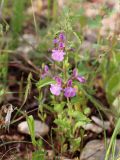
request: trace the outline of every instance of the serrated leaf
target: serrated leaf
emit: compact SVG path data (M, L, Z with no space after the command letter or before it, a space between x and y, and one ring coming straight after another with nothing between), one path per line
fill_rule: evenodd
M62 118L64 119L55 119L54 122L56 124L63 129L67 129L67 131L70 127L70 123L65 119L67 118Z
M54 110L59 113L62 112L65 105L65 102L61 102L60 104L55 104L54 106Z
M90 121L89 118L86 117L83 113L79 111L75 111L71 109L72 110L68 110L69 117L70 116L71 116L77 120L78 121L84 121L89 122Z
M76 123L73 129L73 134L76 130L76 129L81 127L87 124L89 122L83 121L80 121L76 122Z
M25 104L30 93L32 85L31 81L32 77L32 74L30 72L27 79L27 83L25 91L24 100L22 106Z
M80 147L81 137L77 137L79 138L74 138L71 140L71 144L70 147L72 152L74 152L80 149Z

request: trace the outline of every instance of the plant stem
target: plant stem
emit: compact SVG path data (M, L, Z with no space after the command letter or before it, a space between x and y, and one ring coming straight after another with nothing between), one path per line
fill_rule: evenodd
M110 152L113 144L118 133L120 129L120 117L117 122L116 126L112 135L110 143L106 153L105 160L108 160L109 158Z

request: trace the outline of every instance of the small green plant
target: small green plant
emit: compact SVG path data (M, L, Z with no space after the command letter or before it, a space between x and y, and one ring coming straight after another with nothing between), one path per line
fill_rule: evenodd
M44 149L43 148L42 140L41 139L37 140L35 138L35 132L34 123L34 119L32 115L30 116L26 116L27 121L29 129L30 134L31 136L32 144L38 148L34 153L33 151L32 160L37 160L42 159L40 160L45 160L45 154L46 154Z

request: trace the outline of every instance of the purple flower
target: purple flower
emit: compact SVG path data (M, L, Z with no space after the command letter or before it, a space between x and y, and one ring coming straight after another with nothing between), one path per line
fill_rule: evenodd
M49 71L49 68L46 64L44 67L44 71L47 72Z
M76 89L72 87L72 80L68 80L67 85L67 86L64 90L64 96L67 98L74 97L76 94Z
M58 44L59 41L56 37L53 41L54 44Z
M59 36L60 41L65 41L65 37L64 33L60 33Z
M51 93L57 96L59 96L61 93L62 88L61 85L55 84L51 84L50 89Z
M73 77L77 77L78 75L77 69L75 67L73 70Z
M72 80L68 80L67 85L67 87L72 87Z
M62 79L59 77L57 76L54 78L56 82L56 84L51 84L50 90L52 94L57 95L55 96L59 96L61 93L62 89L61 85L62 87Z
M63 61L65 53L64 51L55 49L53 50L52 51L52 59L55 61L59 62Z
M73 78L76 79L81 83L85 83L86 81L85 77L80 75L79 76L76 68L73 70Z
M64 49L65 45L63 42L59 42L59 49Z
M77 80L81 83L85 83L86 81L85 77L83 76L79 76L81 75L77 76Z
M74 97L76 94L76 89L71 87L68 87L64 89L64 96L67 98Z
M42 78L44 78L49 75L49 67L46 65L45 64L43 71L41 75Z
M57 76L54 78L55 80L58 85L62 85L62 79L59 77Z

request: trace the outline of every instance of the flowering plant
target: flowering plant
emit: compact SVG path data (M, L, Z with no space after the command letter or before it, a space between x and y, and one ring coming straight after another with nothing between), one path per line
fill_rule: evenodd
M51 57L52 61L51 68L46 65L42 68L40 79L37 85L40 94L39 101L39 115L42 120L46 120L46 115L44 112L44 108L47 108L54 116L54 123L58 126L53 128L56 134L56 138L60 145L59 151L63 153L64 152L68 149L68 146L66 142L68 141L70 145L70 150L71 152L79 150L82 139L80 135L84 134L83 133L83 129L82 126L83 126L90 121L87 117L89 113L87 106L87 101L82 89L86 84L87 82L87 78L82 75L78 73L78 71L77 67L73 68L73 67L74 66L70 65L69 56L69 51L66 44L67 44L67 37L65 36L65 32L61 32L57 35L53 41L54 47L54 49L52 49ZM47 100L43 101L44 98L45 100L45 96L48 92L49 91L48 95ZM46 101L49 105L45 104ZM46 90L47 88L47 92L46 94Z

